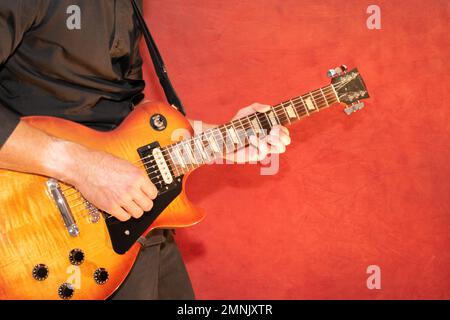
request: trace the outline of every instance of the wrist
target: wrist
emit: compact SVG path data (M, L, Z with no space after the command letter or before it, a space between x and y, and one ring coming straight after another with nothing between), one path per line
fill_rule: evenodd
M43 157L45 161L43 165L48 175L68 184L74 185L79 175L77 168L80 162L81 164L83 159L80 159L87 150L86 148L78 144L68 141L62 140L57 138L51 137L51 139L46 152L46 156Z

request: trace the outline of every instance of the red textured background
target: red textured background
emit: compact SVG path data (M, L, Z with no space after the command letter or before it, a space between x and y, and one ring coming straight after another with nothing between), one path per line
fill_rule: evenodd
M227 122L238 109L255 101L273 104L328 84L325 71L343 63L358 67L366 82L371 96L363 110L347 118L339 105L291 127L292 145L281 159L280 172L274 176L261 176L257 165L207 166L191 175L188 193L193 201L208 212L207 219L197 226L179 231L177 239L188 267L198 299L363 299L450 298L450 110L448 106L450 9L448 0L370 1L232 0L145 0L146 17L163 54L174 84L186 106L189 117L215 123ZM366 9L371 3L381 6L382 30L368 30ZM380 265L382 274L382 290L368 290L366 268L373 264ZM151 96L162 98L157 82L151 75L146 87Z

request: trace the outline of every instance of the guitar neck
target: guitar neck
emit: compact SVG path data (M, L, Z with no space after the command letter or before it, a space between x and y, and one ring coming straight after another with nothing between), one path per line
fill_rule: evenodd
M168 162L173 174L177 177L182 175L203 164L211 162L218 154L231 153L236 151L249 145L249 140L252 135L263 137L269 133L272 128L277 125L287 126L301 119L319 111L339 101L335 88L332 84L308 93L281 103L271 107L269 111L261 113L256 113L234 120L212 129L206 131L193 137L162 148L165 159Z

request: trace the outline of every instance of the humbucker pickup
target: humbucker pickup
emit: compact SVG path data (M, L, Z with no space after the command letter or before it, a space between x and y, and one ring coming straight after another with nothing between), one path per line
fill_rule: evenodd
M137 151L139 153L141 160L145 167L146 171L152 182L158 190L158 194L162 194L177 187L178 184L182 182L182 177L175 177L174 173L170 167L170 163L165 157L163 151L162 151L158 142L154 142L150 144L139 148Z

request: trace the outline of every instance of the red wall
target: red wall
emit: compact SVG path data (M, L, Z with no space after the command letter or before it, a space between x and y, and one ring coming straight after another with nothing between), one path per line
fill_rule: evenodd
M162 52L174 83L191 118L218 123L228 120L238 109L255 101L273 104L327 84L326 70L342 64L358 67L366 82L371 96L363 110L347 118L339 105L291 127L292 144L281 159L280 172L274 176L261 176L257 165L209 166L198 170L191 176L188 192L193 201L209 213L205 221L197 226L178 232L178 241L187 264L198 299L361 299L450 298L450 110L447 105L449 76L449 2L445 0L380 1L226 0L146 0L146 17ZM367 30L367 8L371 3L381 6L382 30ZM381 290L369 290L366 286L366 267L373 264L381 267ZM162 98L157 83L151 75L146 86L151 96Z

